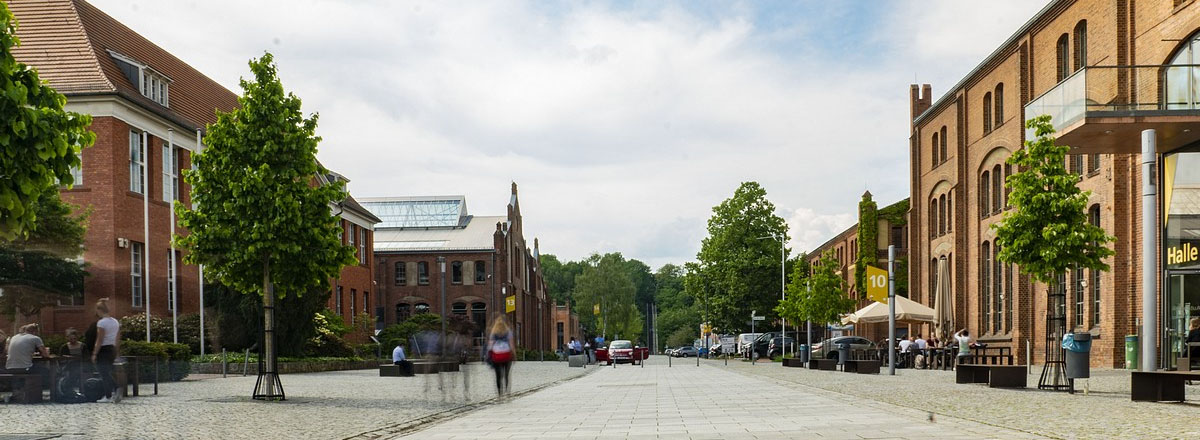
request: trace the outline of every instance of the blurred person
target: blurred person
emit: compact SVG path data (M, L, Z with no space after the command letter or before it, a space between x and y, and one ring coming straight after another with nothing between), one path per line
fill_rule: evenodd
M6 352L8 356L5 366L6 371L11 374L37 374L41 379L35 379L31 382L27 380L19 381L24 383L18 386L23 387L39 387L39 391L42 384L48 377L48 371L44 365L35 363L32 356L36 353L48 359L51 355L39 335L40 328L35 322L21 327L18 334L8 338ZM17 389L18 384L14 384L14 390Z
M957 332L953 336L958 345L957 363L962 363L966 357L970 356L970 335L968 329L962 329Z
M108 298L101 298L95 305L95 312L97 316L95 340L91 354L91 360L99 373L104 384L106 395L97 402L106 402L119 403L122 397L123 390L119 389L113 374L113 362L119 356L120 348L120 323L112 317Z
M502 398L508 395L510 391L510 370L514 357L512 348L513 334L505 317L501 315L495 319L489 333L486 352L490 363L496 373L497 396Z
M585 362L588 363L594 363L594 354L592 348L591 342L585 342L583 350L586 357Z
M1200 343L1200 317L1195 317L1190 320L1189 330L1187 334L1186 342L1191 343ZM1200 346L1191 346L1189 349L1189 359L1192 364L1196 364L1199 359L1200 361Z
M65 330L65 334L68 342L61 348L59 354L64 356L83 357L84 345L80 340L78 332L75 328L72 327Z

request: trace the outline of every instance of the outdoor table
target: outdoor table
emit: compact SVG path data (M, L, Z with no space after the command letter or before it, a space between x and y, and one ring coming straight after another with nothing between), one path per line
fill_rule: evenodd
M48 371L50 386L50 397L52 401L56 400L59 396L57 387L58 377L58 372L61 362L78 359L72 356L61 356L53 355L49 358L36 355L32 358L35 363L43 363ZM38 384L39 388L42 385Z
M127 375L130 368L132 368L131 379L127 385L132 385L132 396L139 396L140 374L140 362L145 361L149 362L153 360L154 368L153 394L158 396L159 368L160 359L156 356L121 356L127 360L126 367Z

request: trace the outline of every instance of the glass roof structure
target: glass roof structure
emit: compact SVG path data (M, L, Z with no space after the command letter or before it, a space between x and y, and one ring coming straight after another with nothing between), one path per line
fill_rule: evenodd
M377 198L360 199L360 204L383 221L375 228L451 228L463 225L463 218L467 216L464 196L448 196L444 197Z

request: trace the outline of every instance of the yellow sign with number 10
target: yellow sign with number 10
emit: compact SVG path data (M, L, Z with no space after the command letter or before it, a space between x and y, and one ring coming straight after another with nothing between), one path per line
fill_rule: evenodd
M886 304L888 301L888 274L886 270L868 265L866 269L867 297L871 300Z

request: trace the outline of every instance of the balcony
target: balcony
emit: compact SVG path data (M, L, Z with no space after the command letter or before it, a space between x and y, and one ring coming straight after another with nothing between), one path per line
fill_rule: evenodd
M1024 113L1026 118L1049 114L1060 144L1072 146L1072 154L1109 153L1141 153L1140 132L1146 129L1157 129L1159 152L1167 152L1200 140L1200 65L1153 65L1149 66L1093 66L1079 70L1025 106ZM1026 130L1026 141L1035 138L1031 130Z

